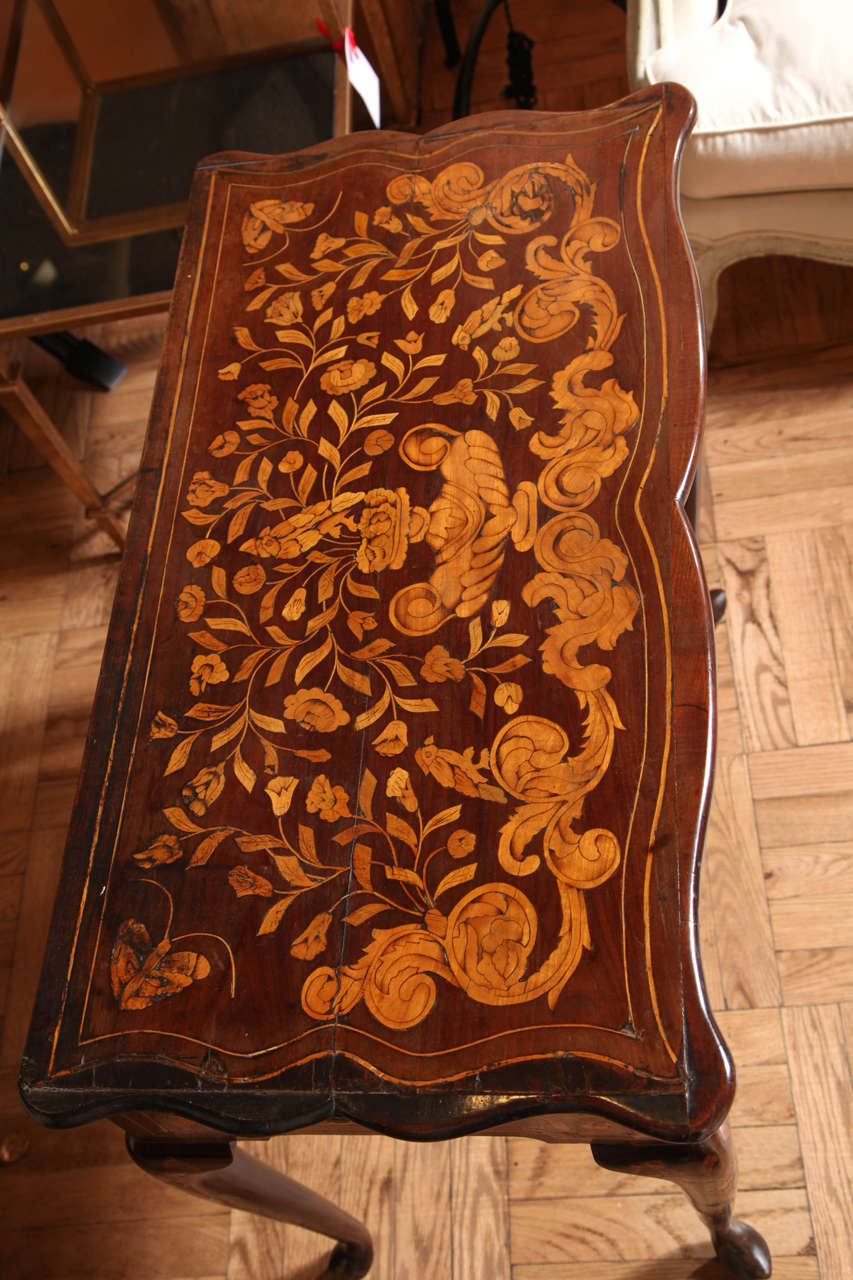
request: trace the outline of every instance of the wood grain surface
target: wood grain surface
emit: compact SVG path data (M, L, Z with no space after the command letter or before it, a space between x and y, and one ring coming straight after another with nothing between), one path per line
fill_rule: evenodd
M6 1003L0 1095L1 1136L26 1135L29 1153L3 1169L2 1270L11 1280L77 1278L225 1280L230 1258L227 1215L207 1216L189 1200L186 1218L142 1218L132 1197L123 1222L103 1230L110 1181L100 1178L77 1225L13 1230L20 1197L40 1196L33 1170L72 1171L79 1178L96 1165L115 1166L125 1160L121 1135L107 1122L71 1132L45 1131L22 1112L15 1085L83 745L80 735L93 699L95 670L81 663L75 700L70 669L52 719L69 733L62 755L53 739L50 781L37 776L36 803L20 813L20 825L0 835L0 875L25 876ZM841 348L804 357L789 319L819 301L821 309L811 311L816 346L849 325L848 287L837 291L842 303L833 318L830 293L808 287L812 263L762 259L725 273L713 345L733 359L783 353L783 360L712 370L705 441L709 465L838 447L849 440L853 390L853 350ZM70 498L35 458L23 459L17 434L0 428L0 585L0 635L49 636L74 648L73 631L106 622L117 577L117 559L101 536L90 533ZM823 1089L775 1107L776 1077L761 1084L762 1073L788 1061L774 1007L726 1011L719 984L713 1002L746 1082L751 1123L736 1131L743 1173L751 1187L751 1135L766 1131L770 1153L760 1201L771 1207L778 1188L793 1186L782 1151L809 1144L819 1154L806 1171L809 1205L825 1229L801 1256L783 1255L775 1229L768 1230L776 1280L843 1280L853 1271L850 1237L837 1210L839 1187L822 1170L838 1167L835 1109L845 1096ZM105 397L63 378L34 350L28 352L28 376L48 408L57 396L74 414L64 425L90 472L115 449L125 458L141 447L163 335L149 319L87 334L129 365L120 388ZM822 781L833 750L816 770L803 768L801 786L773 782L773 752L764 762L764 799L755 801L768 835L761 845L771 903L786 853L792 853L784 896L793 898L816 882L807 858L847 857L853 801L840 771ZM512 5L515 23L546 43L561 31L568 42L550 77L537 74L541 105L566 110L601 104L624 94L622 16L615 5ZM496 1280L478 1267L464 1276L452 1272L450 1237L454 1204L447 1145L395 1144L394 1195L395 1263L379 1280L437 1274L459 1280ZM778 953L784 998L803 1008L840 1008L846 1041L833 1021L821 1041L833 1062L839 1046L853 1058L853 948L812 946L820 940L821 911L802 949ZM512 1241L512 1267L496 1274L511 1280L723 1280L724 1272L710 1260L677 1255L628 1261L602 1237L599 1259L535 1263ZM853 712L849 675L853 661L849 627L850 525L825 523L826 551L814 589L825 592L848 714ZM17 692L16 714L4 718L8 758L38 754L54 674ZM313 1186L333 1192L324 1182L328 1162L310 1137L263 1143L264 1154L285 1168L288 1151L307 1153L299 1171ZM741 945L728 915L713 919L706 885L701 905L706 975L710 978L709 955ZM585 1193L583 1151L530 1145L531 1150L564 1157L566 1186L542 1183L542 1196ZM426 83L438 104L451 100L453 71L446 71L436 33ZM489 31L496 97L478 99L491 110L500 106L505 36L497 16ZM719 737L741 755L749 684L721 710L738 732ZM286 1250L264 1275L309 1280L304 1265ZM620 1198L627 1231L641 1230L643 1195ZM259 1257L264 1250L246 1239L247 1222L234 1215L236 1256ZM356 1173L344 1194L351 1213L372 1195ZM454 6L462 32L481 4L460 0ZM798 533L802 511L791 503L782 533ZM483 1214L478 1229L485 1236L502 1220L503 1208L492 1221ZM772 306L766 284L776 273L783 284ZM614 48L610 69L587 55ZM439 105L426 124L437 125L448 118L446 105ZM538 1199L536 1178L523 1185L523 1199ZM800 1058L802 1079L810 1080L811 1050ZM97 419L99 440L87 443L86 424ZM705 1239L698 1219L688 1229L697 1245ZM841 268L826 268L840 281L849 278ZM603 1194L619 1190L614 1174ZM728 642L740 660L735 631ZM783 1123L766 1123L779 1110Z

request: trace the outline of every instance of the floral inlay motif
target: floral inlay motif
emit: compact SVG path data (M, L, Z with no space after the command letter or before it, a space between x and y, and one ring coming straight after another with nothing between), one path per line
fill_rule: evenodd
M623 319L612 290L590 262L619 244L619 225L593 213L595 187L570 156L564 161L522 165L490 182L473 162L454 162L432 178L409 172L388 180L382 207L344 219L335 205L265 197L250 204L244 216L246 322L234 326L234 359L211 374L233 387L232 420L210 427L209 463L186 477L182 517L194 530L173 610L186 639L186 703L155 709L149 743L172 790L161 831L133 855L140 869L217 876L232 900L257 899L256 934L278 934L293 960L305 964L301 1007L320 1022L363 1005L383 1026L401 1031L426 1019L444 982L484 1005L509 1005L544 998L552 1011L591 942L585 898L617 870L622 850L613 831L583 826L584 802L608 770L621 720L610 690L611 669L582 651L614 649L639 606L623 549L604 536L588 509L625 459L638 412L632 393L607 374ZM113 951L113 991L123 1010L138 1010L208 978L212 962L199 952L173 952L169 933L155 946L142 922L125 920ZM579 740L527 702L524 668L531 663L580 709ZM532 967L543 919L520 883L542 867L552 878L561 924ZM450 689L472 725L492 726L476 745L450 740L436 700ZM582 323L587 341L562 367L540 377L543 348ZM462 817L465 800L500 811L498 847L487 848ZM267 821L248 831L228 818L235 787L263 803ZM328 942L342 923L365 934L359 959L336 966ZM516 602L498 589L505 561L522 553L532 566ZM552 621L538 641L516 621L543 603ZM529 478L513 484L508 477L508 447L529 459ZM318 909L288 933L289 908L313 899ZM524 237L523 270L508 261L517 237ZM357 784L341 763L362 758ZM550 379L549 400L530 396ZM559 207L560 238L548 224ZM443 808L423 798L447 793Z

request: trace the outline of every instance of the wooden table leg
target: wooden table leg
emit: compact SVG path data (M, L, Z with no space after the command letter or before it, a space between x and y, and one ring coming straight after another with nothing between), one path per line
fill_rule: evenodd
M735 1276L741 1278L765 1278L771 1275L770 1253L762 1236L754 1229L732 1216L737 1177L737 1162L728 1124L724 1124L717 1132L703 1142L680 1145L591 1144L592 1156L601 1167L618 1172L629 1172L673 1182L681 1187L709 1229L718 1260Z
M71 489L84 505L87 516L93 520L109 535L122 551L125 539L123 525L106 506L104 498L96 489L47 414L21 376L18 369L11 366L0 355L0 400L10 415L38 449L63 482Z
M241 1151L236 1142L222 1138L205 1144L127 1137L127 1147L135 1163L152 1175L197 1196L314 1231L337 1240L325 1274L343 1280L357 1280L369 1271L373 1257L372 1239L365 1226L323 1197Z

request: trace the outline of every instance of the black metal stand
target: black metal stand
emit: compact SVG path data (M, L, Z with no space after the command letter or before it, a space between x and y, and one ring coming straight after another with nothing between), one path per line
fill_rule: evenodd
M435 12L445 50L445 66L450 67L456 66L459 62L461 55L451 8L450 0L435 0Z
M54 356L75 377L105 390L111 390L125 374L126 368L123 364L86 339L78 338L68 331L58 331L32 337L31 341Z

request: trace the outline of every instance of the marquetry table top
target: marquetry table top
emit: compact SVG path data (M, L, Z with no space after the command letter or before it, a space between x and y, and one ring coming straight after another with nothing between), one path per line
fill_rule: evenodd
M704 1010L693 929L696 870L710 775L712 675L708 602L683 512L702 412L702 346L695 283L675 204L675 167L693 109L685 92L665 86L579 116L507 112L460 122L427 136L361 134L281 159L232 154L206 161L196 179L172 319L24 1075L28 1105L58 1123L153 1106L241 1132L271 1132L342 1116L394 1132L450 1132L538 1110L583 1110L669 1137L714 1129L731 1099L727 1057Z

